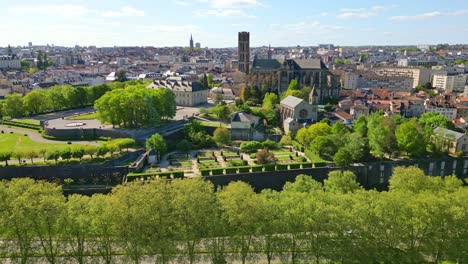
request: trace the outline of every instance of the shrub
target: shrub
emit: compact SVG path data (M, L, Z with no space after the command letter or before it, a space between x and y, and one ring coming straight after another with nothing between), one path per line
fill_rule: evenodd
M313 164L314 163L308 162L303 163L301 164L303 169L306 168L312 168Z
M465 154L464 153L463 151L457 151L457 153L456 151L454 155L457 157L461 157Z
M272 162L275 161L275 157L273 153L270 152L266 149L261 149L263 150L259 150L256 154L256 159L259 165L260 164L267 164Z
M276 149L278 148L278 144L275 142L271 140L266 140L262 142L262 146L265 148L272 149Z
M247 165L247 161L243 160L232 160L229 162L231 166L235 167L240 166L245 166Z
M254 152L261 148L262 148L262 143L261 143L257 141L248 141L250 142L245 142L241 143L240 147L242 151L247 152Z
M275 171L275 165L266 165L262 168L264 168L264 171Z

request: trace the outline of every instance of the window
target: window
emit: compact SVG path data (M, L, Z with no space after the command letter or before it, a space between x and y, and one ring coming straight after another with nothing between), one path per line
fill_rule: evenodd
M383 184L385 180L385 176L384 171L385 173L385 167L384 165L380 165L380 172L379 183L382 184Z

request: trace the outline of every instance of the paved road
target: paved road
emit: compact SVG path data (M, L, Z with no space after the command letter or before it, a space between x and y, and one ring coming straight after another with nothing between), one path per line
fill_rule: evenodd
M3 130L8 133L10 132L22 134L27 134L29 138L33 141L42 143L67 144L68 141L59 141L46 139L42 137L39 133L28 130L26 130L19 128L10 128L6 126L2 125L0 125L0 130ZM70 142L78 144L87 145L92 145L99 146L100 144L96 141L70 141Z

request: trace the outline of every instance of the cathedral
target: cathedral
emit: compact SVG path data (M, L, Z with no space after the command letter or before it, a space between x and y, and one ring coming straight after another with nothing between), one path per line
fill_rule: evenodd
M339 78L330 71L320 59L285 59L281 60L275 59L259 59L255 58L249 73L250 84L259 86L264 83L276 90L279 93L284 92L287 88L291 80L296 79L301 86L305 86L306 85L312 87L317 95L319 104L323 104L326 98L331 97L339 98L340 88Z

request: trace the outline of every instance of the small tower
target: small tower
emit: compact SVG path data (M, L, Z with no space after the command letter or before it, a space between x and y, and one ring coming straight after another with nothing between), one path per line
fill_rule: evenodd
M191 33L190 42L190 50L193 50L194 48L194 43L193 38Z
M269 44L268 51L268 59L271 60L272 58L272 53L271 44Z
M310 93L309 94L309 104L314 105L318 105L319 103L319 96L317 91L315 87L315 84L312 88Z

